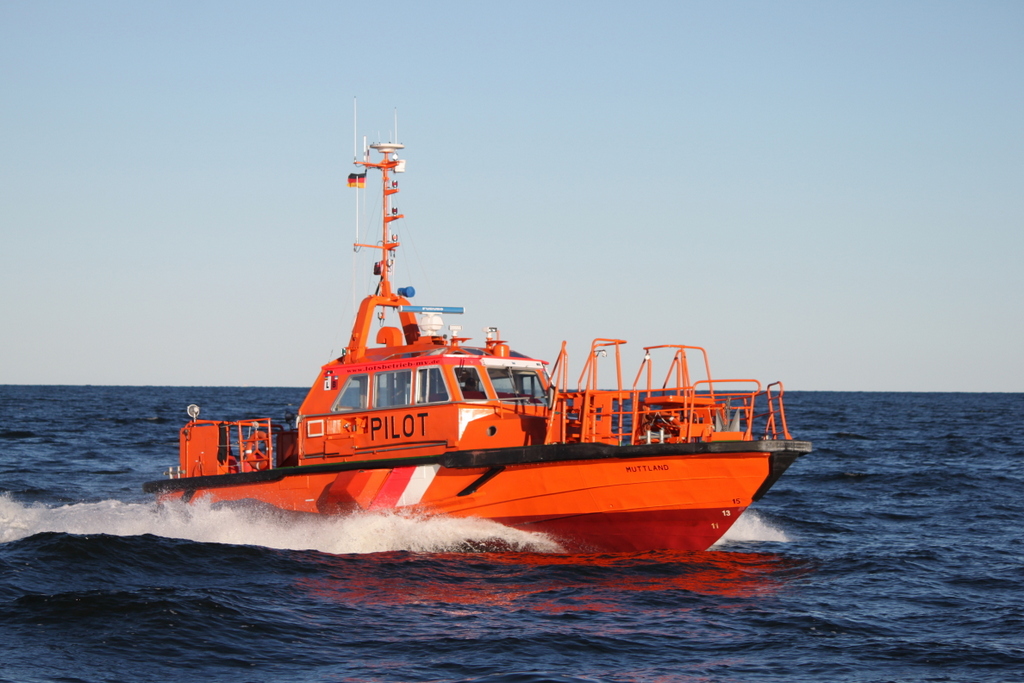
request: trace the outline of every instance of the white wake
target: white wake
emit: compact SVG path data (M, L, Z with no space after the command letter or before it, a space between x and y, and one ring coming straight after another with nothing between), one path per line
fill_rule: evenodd
M335 554L357 554L394 551L431 552L450 552L480 547L529 552L559 552L562 548L547 535L516 530L489 520L473 518L415 517L389 512L364 512L338 516L302 515L277 511L213 505L201 500L188 504L125 503L115 500L50 507L39 504L26 505L0 495L0 543L12 542L41 532L59 532L79 535L100 534L131 536L147 534L203 542L261 546L280 549L315 550Z
M741 542L791 542L790 537L782 530L766 521L754 510L748 509L712 548L716 548L730 543Z

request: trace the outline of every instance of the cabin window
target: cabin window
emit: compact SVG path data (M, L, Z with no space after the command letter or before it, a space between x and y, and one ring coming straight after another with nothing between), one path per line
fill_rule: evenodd
M410 405L411 401L411 390L412 370L402 370L398 371L376 373L375 378L374 407L380 408Z
M463 366L454 368L454 373L464 400L487 399L486 391L477 367L473 366Z
M367 408L367 400L369 383L367 374L355 374L348 377L332 409L332 412L339 412L353 410L363 410Z
M431 403L446 402L450 400L450 396L440 366L418 368L417 375L416 403Z
M533 403L546 403L545 389L540 375L535 370L507 367L488 367L488 375L499 400L515 400Z

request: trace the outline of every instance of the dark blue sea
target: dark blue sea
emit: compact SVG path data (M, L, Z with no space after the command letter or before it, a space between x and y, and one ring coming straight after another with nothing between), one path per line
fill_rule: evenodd
M188 403L199 403L208 418L281 417L301 401L305 389L0 386L0 681L125 682L178 680L298 683L328 681L473 681L482 683L724 681L1024 681L1024 394L858 393L787 393L789 424L794 436L814 442L815 452L798 460L765 498L743 516L724 541L708 552L562 555L553 540L482 521L412 518L368 513L330 519L205 505L158 507L140 488L177 461L177 436Z

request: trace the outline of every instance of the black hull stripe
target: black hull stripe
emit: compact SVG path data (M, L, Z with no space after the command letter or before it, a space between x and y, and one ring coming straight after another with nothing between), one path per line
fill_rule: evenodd
M617 446L596 443L574 444L557 444L491 449L455 451L438 455L339 462L270 469L264 471L182 478L146 482L142 489L148 493L163 493L225 487L278 481L287 477L361 470L380 469L436 464L446 468L463 469L497 468L515 465L578 461L715 454L773 453L770 477L758 494L762 495L795 458L811 451L811 442L790 440L763 440L759 441L728 441L699 443Z

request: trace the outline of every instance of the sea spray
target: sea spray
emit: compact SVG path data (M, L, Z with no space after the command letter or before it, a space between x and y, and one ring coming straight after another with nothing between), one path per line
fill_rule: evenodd
M336 516L324 516L289 512L267 506L239 504L212 504L203 498L187 505L180 503L126 503L115 500L50 507L39 504L25 505L7 496L0 496L0 542L10 542L42 532L59 532L79 535L102 534L121 536L153 535L202 542L257 546L295 550L317 550L334 554L357 554L394 551L443 552L488 549L534 552L559 552L560 546L547 535L518 530L485 519L436 516L415 516L392 512L358 512Z
M791 540L784 531L768 522L754 510L747 510L712 548L721 549L731 543L748 542L790 542Z

